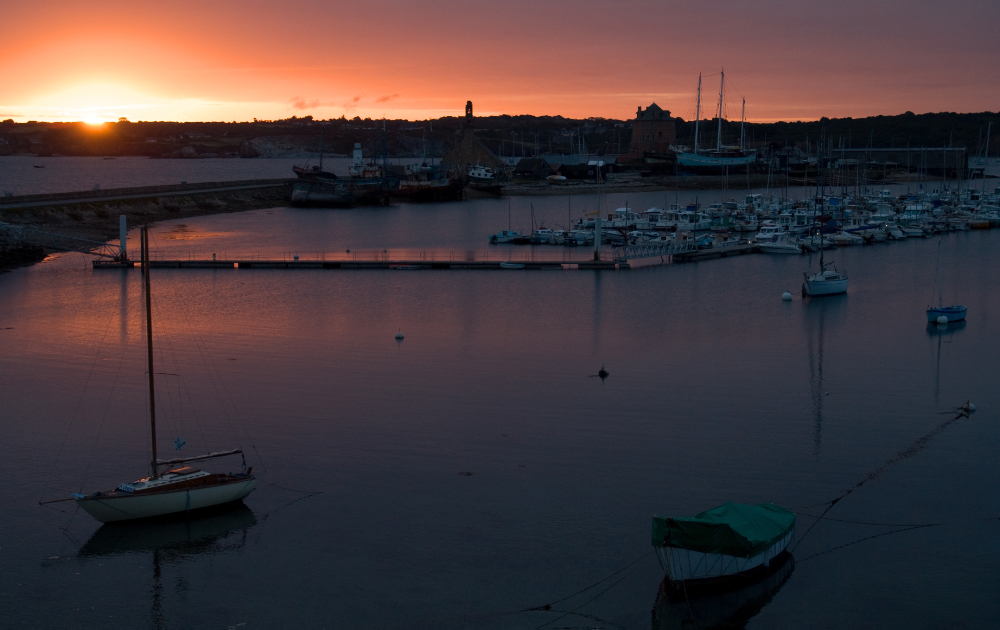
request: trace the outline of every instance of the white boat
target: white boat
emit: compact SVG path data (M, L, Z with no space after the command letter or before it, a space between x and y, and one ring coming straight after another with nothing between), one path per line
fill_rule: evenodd
M489 242L495 244L512 242L515 238L521 238L521 234L519 232L510 230L504 230L489 237Z
M786 549L793 535L796 517L794 513L772 504L749 505L729 503L691 517L671 518L653 517L652 542L667 579L672 585L692 586L710 581L731 578L765 568Z
M844 231L834 235L831 238L836 245L839 246L862 245L864 243L864 239L856 234Z
M150 476L128 483L122 483L115 490L95 492L87 495L74 493L73 497L79 506L96 519L105 522L133 520L183 513L242 500L255 489L256 480L244 463L242 473L211 473L189 466L174 466L243 453L240 449L208 453L200 456L162 460L157 458L151 307L148 254L148 233L144 227L141 232L145 286L146 326L152 460ZM159 471L163 465L169 468L164 472Z
M507 261L509 262L501 262L499 266L502 269L524 269L526 264L520 263L516 263Z
M771 220L765 220L761 225L760 230L755 237L753 241L757 244L760 244L772 242L785 232L780 228Z
M820 269L818 273L811 275L804 273L804 281L802 287L802 296L820 296L841 294L847 292L849 281L848 277L835 269L827 269L828 264L824 262L822 248L820 254Z
M552 229L541 227L533 231L530 241L533 244L555 244L555 233Z
M779 233L772 240L765 242L758 243L757 246L761 252L779 254L802 254L802 247L787 233Z
M496 175L492 168L477 165L469 167L468 176L470 182L482 185L491 185L496 183Z

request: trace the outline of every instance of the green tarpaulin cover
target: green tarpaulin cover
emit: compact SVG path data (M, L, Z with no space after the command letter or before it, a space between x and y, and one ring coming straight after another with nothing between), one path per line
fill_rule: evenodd
M653 517L652 534L652 543L655 547L672 546L707 553L724 554L739 557L753 557L767 549L790 532L795 523L795 514L770 503L755 506L733 503L728 503L691 517L673 518Z

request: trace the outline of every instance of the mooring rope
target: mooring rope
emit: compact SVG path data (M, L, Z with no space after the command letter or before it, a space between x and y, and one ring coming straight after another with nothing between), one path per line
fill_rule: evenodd
M906 448L900 451L853 486L845 490L837 497L829 501L802 508L792 508L796 509L808 509L814 507L827 506L819 516L813 516L816 520L796 542L789 552L793 552L804 540L820 521L827 519L826 514L839 502L868 482L876 479L884 474L893 465L917 455L928 445L931 440L952 424L963 417L968 418L974 409L968 402L963 406L951 411L942 413L955 413L956 415L933 428L930 432L918 438Z

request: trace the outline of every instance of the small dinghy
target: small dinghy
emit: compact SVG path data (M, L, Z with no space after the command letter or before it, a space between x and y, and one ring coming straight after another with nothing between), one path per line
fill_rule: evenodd
M772 504L749 505L734 503L727 503L691 517L653 517L652 540L668 584L680 588L703 586L765 571L772 561L786 549L793 535L796 517L794 513Z

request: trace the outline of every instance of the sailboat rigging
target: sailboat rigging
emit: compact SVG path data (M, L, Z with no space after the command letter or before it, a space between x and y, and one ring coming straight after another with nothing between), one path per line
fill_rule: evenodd
M722 126L724 103L725 75L722 71L720 79L719 105L716 112L718 125L717 137L715 149L704 152L700 152L699 146L700 142L699 133L700 119L701 85L702 75L699 76L695 122L695 135L693 151L685 151L678 153L677 162L680 167L689 171L717 174L720 168L735 166L748 166L756 161L757 157L755 150L747 150L743 145L742 130L740 146L727 146L722 144ZM744 116L745 114L745 98L744 100Z
M939 324L946 324L961 321L965 319L967 312L967 307L963 305L959 305L943 306L942 289L940 278L940 258L941 244L939 241L936 270L936 286L938 297L938 307L928 306L926 313L928 322L935 322Z
M847 275L834 269L826 269L831 263L825 263L824 258L823 236L821 230L815 229L820 238L820 268L816 274L810 275L804 272L804 281L802 287L802 296L819 296L843 294L847 292L849 281Z
M213 452L199 456L161 460L157 456L155 402L148 232L146 228L141 228L141 265L144 278L150 417L151 447L152 455L150 476L128 483L122 483L115 490L94 492L88 495L73 493L73 497L81 508L102 522L127 521L187 512L242 500L255 489L256 479L243 461L243 471L239 473L211 473L189 466L176 468L172 466L243 453L240 449ZM163 466L169 467L165 472L159 472Z

